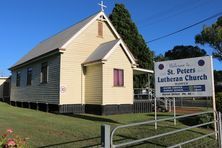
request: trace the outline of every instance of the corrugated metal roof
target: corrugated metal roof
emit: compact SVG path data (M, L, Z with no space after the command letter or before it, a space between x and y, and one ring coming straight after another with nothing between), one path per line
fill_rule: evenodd
M111 41L104 43L100 44L90 56L85 60L83 64L89 63L101 60L106 56L113 47L117 44L120 39L118 39L116 40Z
M0 79L8 79L10 77L0 77Z
M95 17L96 17L98 13L97 13L93 15L72 26L65 30L61 32L60 32L53 36L41 42L27 54L23 57L16 63L10 68L12 68L19 65L24 63L32 59L40 56L56 49L60 48L71 38L86 25Z

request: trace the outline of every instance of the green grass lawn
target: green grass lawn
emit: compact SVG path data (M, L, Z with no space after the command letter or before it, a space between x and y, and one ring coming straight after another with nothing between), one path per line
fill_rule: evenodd
M32 147L99 147L100 143L100 128L102 124L108 124L112 126L112 128L118 125L120 125L134 122L145 121L154 119L153 113L133 114L114 115L108 116L101 116L85 114L81 115L61 115L42 112L29 109L20 108L14 107L4 103L0 103L0 135L8 128L12 128L16 134L24 138L28 138L28 144ZM146 136L154 135L163 132L175 130L182 127L186 127L186 125L181 122L178 122L177 126L174 126L172 120L167 122L161 122L159 125L158 130L154 130L154 125L147 125L130 128L126 129L122 129L118 131L115 137L115 143L122 141L126 141ZM164 147L184 141L201 135L204 133L213 132L208 129L198 129L191 130L169 136L156 139L148 141L139 145L131 146L134 147ZM211 137L192 143L192 146L193 147L198 146L207 147L215 147L215 140ZM159 117L163 118L172 115L171 113L159 113ZM187 145L186 147L190 147L191 145Z

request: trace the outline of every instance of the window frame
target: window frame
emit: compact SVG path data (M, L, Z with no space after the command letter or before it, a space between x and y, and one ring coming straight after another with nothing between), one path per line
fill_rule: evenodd
M103 27L103 22L102 21L98 21L98 37L103 37L104 28Z
M124 87L124 69L120 69L114 68L113 71L113 86L116 87ZM121 73L121 77L120 75Z
M16 73L16 87L20 87L21 85L21 73L22 72L18 71Z
M33 70L32 67L28 67L27 70L27 77L26 84L27 86L31 86L32 84L32 74Z
M40 79L40 83L43 84L47 84L48 82L48 62L43 62L41 65Z

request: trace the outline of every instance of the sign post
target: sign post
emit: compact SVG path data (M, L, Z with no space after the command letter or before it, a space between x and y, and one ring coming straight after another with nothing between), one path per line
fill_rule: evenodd
M155 76L155 97L161 98L168 97L173 98L174 113L174 117L176 117L175 102L175 98L190 97L212 97L213 103L214 118L216 121L216 108L215 95L214 84L213 69L213 65L212 56L207 56L203 57L191 58L187 59L175 60L167 61L155 62L154 66ZM215 126L215 132L217 131L216 124ZM174 120L174 124L176 124L176 120ZM155 115L156 117L156 112Z
M215 94L214 79L214 73L212 69L211 73L212 81L212 100L214 115L214 120L216 121L217 120L216 115L217 117L216 113L217 109L216 111L216 101ZM216 122L214 122L215 136L217 140L217 133L216 135L217 131L218 131ZM213 64L212 57L211 58L211 66L213 69Z
M154 103L155 117L155 129L157 129L157 105L156 96L154 99L155 102Z

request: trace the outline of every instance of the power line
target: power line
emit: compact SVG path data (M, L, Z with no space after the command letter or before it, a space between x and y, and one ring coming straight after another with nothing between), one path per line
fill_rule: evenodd
M197 3L197 5L188 5L188 7L184 7L184 5L181 10L181 7L177 7L180 9L176 9L172 8L168 10L170 11L161 11L165 14L158 13L155 15L152 16L154 17L148 17L142 25L139 25L140 29L141 27L145 27L161 22L166 19L170 18L174 18L172 17L177 16L184 13L185 12L189 11L190 12L189 10L193 10L204 5L208 4L208 2L202 3L203 1L200 1L201 3ZM197 2L198 2L198 1L194 1ZM176 11L171 11L174 10Z
M216 17L222 14L222 12L220 12L218 13L213 15L209 17L198 22L186 27L176 31L172 33L167 34L159 37L146 42L146 43L150 43L156 41L170 36L178 33L193 27L202 23Z
M155 14L152 14L144 19L139 20L139 22L144 22L149 21L153 19L159 18L159 17L170 13L171 12L173 11L171 10L181 10L181 7L183 8L185 8L181 6L184 6L186 5L187 2L185 0L186 3L182 2L184 3L180 3L183 1L178 1L180 2L179 5L174 5L174 6L169 8L165 10L160 11ZM195 3L199 1L199 0L198 1L194 1ZM190 6L190 2L189 5L187 6ZM177 8L179 9L176 9Z
M146 24L141 27L153 26L153 25L163 21L167 19L171 19L174 18L174 17L184 13L188 11L191 12L190 10L192 10L197 9L197 8L207 4L209 3L201 3L203 4L194 5L193 7L189 7L189 8L183 10L182 8L181 11L176 12L178 13L174 13L167 15L165 15L165 16L161 18L161 17L157 19L155 19L149 23L143 23Z

